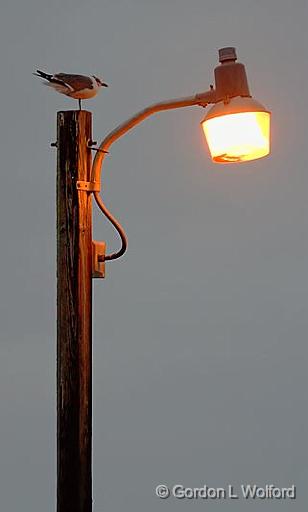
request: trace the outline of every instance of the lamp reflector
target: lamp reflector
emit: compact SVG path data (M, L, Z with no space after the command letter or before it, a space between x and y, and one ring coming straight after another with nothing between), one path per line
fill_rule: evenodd
M268 155L270 151L270 114L261 104L250 98L233 98L228 104L220 103L211 108L206 118L201 122L213 161L219 163L237 163L257 159Z

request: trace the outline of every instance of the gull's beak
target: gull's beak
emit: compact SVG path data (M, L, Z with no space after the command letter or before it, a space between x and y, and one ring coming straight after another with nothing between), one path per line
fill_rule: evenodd
M102 86L107 87L108 87L108 84L106 83L101 83Z

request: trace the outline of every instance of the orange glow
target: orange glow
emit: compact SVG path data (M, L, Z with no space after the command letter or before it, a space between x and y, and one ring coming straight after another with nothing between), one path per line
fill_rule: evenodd
M237 163L257 159L268 155L270 151L270 113L265 111L247 112L233 113L205 119L202 123L203 130L206 138L213 161L219 163Z

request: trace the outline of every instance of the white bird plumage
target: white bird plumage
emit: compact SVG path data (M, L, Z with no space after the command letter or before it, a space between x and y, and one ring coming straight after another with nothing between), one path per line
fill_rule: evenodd
M108 85L99 78L94 75L84 75L60 73L54 74L49 74L39 70L38 69L34 75L45 80L43 84L47 85L60 93L78 100L79 104L79 108L81 111L81 99L88 99L96 96L102 87L108 87Z

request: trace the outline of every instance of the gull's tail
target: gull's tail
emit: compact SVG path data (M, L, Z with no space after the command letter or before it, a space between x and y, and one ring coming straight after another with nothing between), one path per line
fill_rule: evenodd
M34 75L47 80L49 81L51 80L53 75L45 73L45 72L38 70L35 71L37 72L32 74Z

